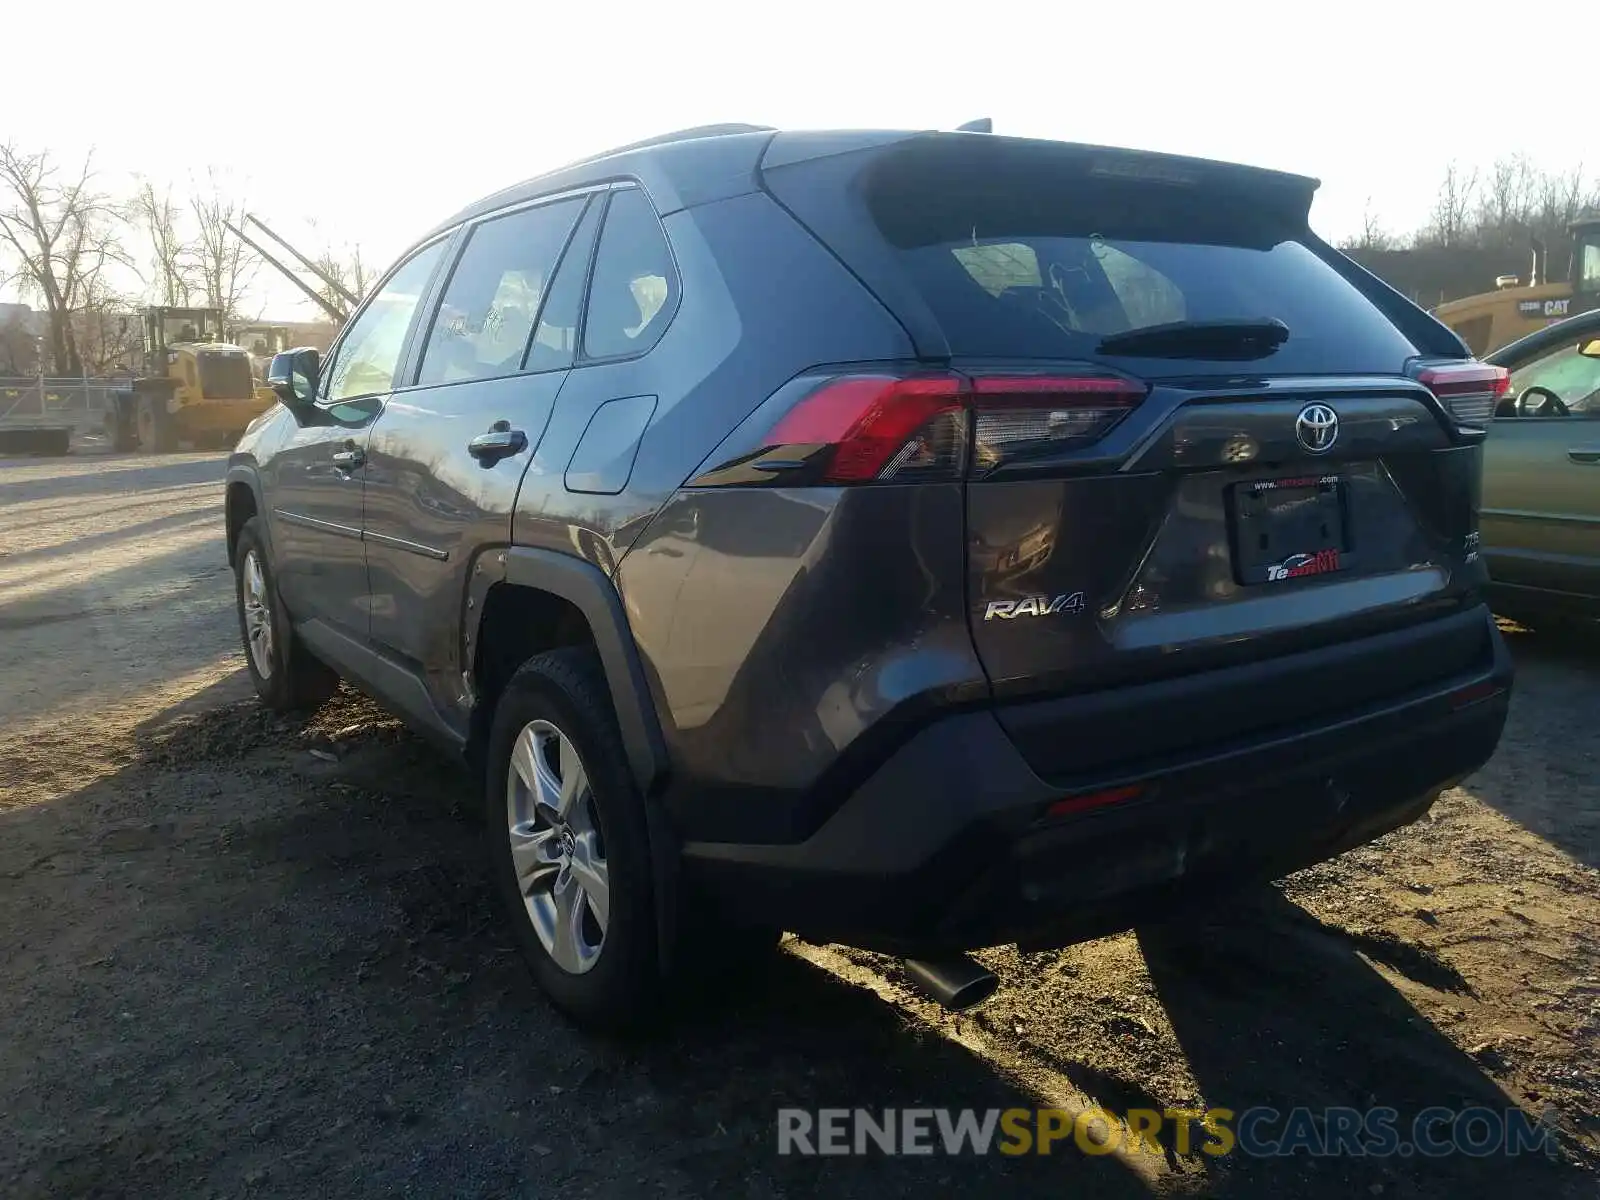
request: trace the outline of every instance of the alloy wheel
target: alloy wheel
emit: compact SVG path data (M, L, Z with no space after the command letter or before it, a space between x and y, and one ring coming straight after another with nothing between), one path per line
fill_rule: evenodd
M586 769L572 741L551 722L536 719L523 727L513 746L507 780L506 814L511 853L519 891L534 931L555 964L568 974L584 974L599 961L609 918L609 877L603 840Z
M257 552L252 548L246 552L242 566L242 598L244 621L251 660L259 676L264 679L270 678L273 668L273 633L269 592L265 576Z

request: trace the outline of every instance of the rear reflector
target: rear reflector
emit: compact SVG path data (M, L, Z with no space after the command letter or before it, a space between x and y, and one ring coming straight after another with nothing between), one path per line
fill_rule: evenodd
M1140 785L1130 785L1099 792L1063 798L1052 803L1046 810L1046 817L1066 816L1125 802L1138 798L1144 790Z
M1491 682L1484 682L1467 687L1451 694L1449 698L1452 709L1459 710L1500 695L1506 690L1501 686Z
M1510 390L1509 374L1505 368L1472 361L1468 362L1426 366L1417 371L1417 379L1430 389L1461 426L1485 427L1493 416L1496 404Z
M1147 386L1124 377L1087 368L1074 373L969 375L953 372L892 371L804 376L787 384L720 446L690 484L696 486L767 484L793 486L957 480L1030 455L1074 449L1101 438L1146 396Z

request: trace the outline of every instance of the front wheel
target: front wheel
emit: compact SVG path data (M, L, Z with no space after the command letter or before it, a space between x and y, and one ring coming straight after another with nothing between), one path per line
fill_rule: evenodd
M311 654L295 636L289 617L277 592L259 516L249 518L241 529L235 551L236 602L247 667L259 699L276 711L312 710L334 695L339 683L337 674Z

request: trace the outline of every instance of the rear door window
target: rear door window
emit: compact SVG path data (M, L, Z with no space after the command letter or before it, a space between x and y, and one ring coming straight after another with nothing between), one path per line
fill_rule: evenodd
M522 210L487 221L474 228L446 286L426 344L418 382L427 386L510 375L520 371L548 284L585 200L579 197Z

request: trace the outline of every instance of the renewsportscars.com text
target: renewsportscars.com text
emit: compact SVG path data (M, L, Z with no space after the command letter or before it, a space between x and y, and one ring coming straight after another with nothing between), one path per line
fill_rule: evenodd
M1431 1107L1404 1120L1395 1108L1298 1107L1285 1111L1263 1106L1244 1109L1131 1109L1120 1116L1101 1108L1075 1113L1056 1108L968 1109L939 1108L778 1110L777 1148L780 1155L1047 1155L1070 1147L1090 1155L1116 1152L1216 1156L1421 1157L1555 1154L1555 1141L1550 1127L1521 1109Z

